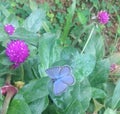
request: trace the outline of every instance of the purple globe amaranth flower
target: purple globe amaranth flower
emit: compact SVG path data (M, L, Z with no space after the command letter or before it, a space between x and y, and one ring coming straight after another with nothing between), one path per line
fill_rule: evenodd
M7 57L8 56L10 61L14 63L13 66L15 69L17 67L26 60L29 55L29 50L27 44L22 40L14 40L10 42L7 44L6 53Z
M100 11L99 13L98 11L97 17L98 21L102 24L107 24L109 20L109 15L107 11Z
M14 26L10 24L6 24L4 27L4 29L6 32L7 33L10 35L12 35L15 31L15 27Z

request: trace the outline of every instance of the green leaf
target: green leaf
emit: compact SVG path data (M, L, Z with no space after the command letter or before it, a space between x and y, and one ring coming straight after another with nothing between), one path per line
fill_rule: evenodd
M3 42L1 43L3 47L7 47L6 46L9 41L9 39L8 35L4 30L4 25L0 24L0 42ZM1 50L0 49L0 51L1 51Z
M42 114L42 113L46 108L48 104L49 100L48 101L48 97L43 97L41 98L36 100L29 104L32 114Z
M81 80L90 75L92 72L95 66L96 60L97 59L93 56L89 54L85 54L79 55L81 54L76 54L73 58L72 63L71 67L72 66L75 77L79 80Z
M85 112L82 106L82 103L80 101L76 100L72 102L72 105L70 105L69 109L65 111L65 113L63 114L85 114Z
M32 10L33 11L37 9L38 7L38 5L36 1L30 0L29 1L30 7Z
M17 28L15 32L10 38L14 40L16 39L20 39L25 41L29 43L30 44L31 44L35 46L39 45L38 44L39 35L35 33L27 31L26 29L22 28L18 28L18 30Z
M9 16L5 18L4 23L5 24L12 24L15 28L19 27L18 19L14 14L10 14Z
M18 95L19 97L17 97L13 99L10 105L8 110L8 113L7 114L21 114L22 113L22 114L33 114L31 113L30 109L27 103L25 102L24 98L22 98L23 97ZM19 98L20 97L20 98Z
M67 60L71 61L74 57L74 55L77 55L79 53L77 49L71 46L67 46L69 47L64 47L62 50L61 55L61 59L66 60Z
M69 104L66 110L66 113L64 114L71 114L76 113L74 114L80 113L81 114L85 114L86 111L89 106L89 105L91 98L91 89L89 81L88 81L86 77L84 80L79 83L79 81L77 82L76 83L72 92L71 91L72 97L71 101L72 99L72 101L70 105Z
M56 41L57 41L56 38L57 36L55 34L47 33L43 35L43 36L39 41L39 47L38 51L39 57L39 63L40 63L38 67L39 67L39 72L41 76L42 77L46 76L45 70L51 66L54 62L59 60L60 58L60 54L62 47L59 46Z
M57 107L52 103L53 104L49 104L47 108L42 114L61 114L61 112L59 112Z
M95 98L105 98L107 96L105 92L101 89L96 88L92 87L92 97Z
M50 95L53 101L58 108L60 108L61 113L66 114L73 114L73 111L76 114L78 113L83 114L84 114L88 107L90 102L91 96L91 89L89 81L86 79L84 79L84 80L80 82L78 81L76 82L74 86L69 87L66 91L59 96L55 96L53 93L53 92L54 91L50 92Z
M61 35L61 42L66 44L66 41L69 41L67 40L68 34L72 24L72 20L75 12L76 6L76 0L74 0L72 4L68 10L68 14L66 16L66 23L64 27L63 32Z
M97 113L99 112L97 111L101 111L99 110L105 106L101 104L97 101L98 100L93 99L95 107L94 112Z
M104 113L105 114L117 114L115 110L108 108L107 108Z
M85 48L85 53L94 55L95 57L96 55L96 59L99 60L105 56L105 51L104 40L103 36L99 33L99 30L96 26L93 32L93 34L88 44L87 45L86 50Z
M10 13L4 6L5 5L0 4L0 9L5 16L7 17L11 14Z
M81 24L85 25L87 23L87 19L85 15L84 16L84 12L80 11L77 13L78 17L78 18Z
M38 99L44 97L48 95L48 91L47 86L49 79L47 77L43 77L43 78L36 80L34 80L25 85L19 92L21 95L22 93L27 103L29 103Z
M109 60L108 59L104 59L104 60L97 61L94 71L90 74L89 79L92 86L93 87L101 87L103 83L105 83L107 81L109 73L110 63L109 65Z
M112 98L112 108L115 109L118 104L120 100L120 80L119 80L115 88Z
M3 53L0 53L0 64L5 65L12 65L12 64L8 58L5 54L5 52L1 52Z
M0 87L4 85L4 81L5 82L3 78L0 78ZM0 100L1 98L1 92L0 94Z
M7 66L0 64L0 76L2 76L6 74L15 74L11 71L13 70L9 70L9 66Z
M3 100L0 99L0 111L1 111L3 103ZM1 94L0 96L2 96Z
M41 9L36 9L38 10L33 11L30 15L25 21L23 26L24 26L26 30L33 32L37 32L41 29L43 21L45 21L45 11Z

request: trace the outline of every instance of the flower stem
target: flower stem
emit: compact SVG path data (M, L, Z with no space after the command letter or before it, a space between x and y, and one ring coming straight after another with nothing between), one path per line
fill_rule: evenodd
M24 69L22 64L21 67L21 80L24 81Z
M93 27L91 31L87 41L82 51L81 52L82 55L85 50L89 42L94 31L95 27Z
M7 114L7 112L11 98L13 97L13 93L12 95L11 92L8 92L5 98L2 109L0 114Z
M9 73L6 79L6 82L4 83L9 84L11 83L11 75Z

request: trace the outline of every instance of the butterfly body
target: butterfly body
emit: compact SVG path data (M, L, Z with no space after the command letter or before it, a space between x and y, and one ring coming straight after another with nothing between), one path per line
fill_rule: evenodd
M66 65L67 66L62 66L50 68L46 70L46 72L48 75L53 81L53 91L55 95L58 95L64 92L68 87L69 86L73 84L74 83L74 79L73 75L71 71L71 68L70 67Z

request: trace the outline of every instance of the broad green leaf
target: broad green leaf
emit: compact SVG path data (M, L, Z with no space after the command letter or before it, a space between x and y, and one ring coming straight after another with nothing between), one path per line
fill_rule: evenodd
M19 27L18 19L17 18L14 14L10 14L9 16L5 18L4 23L5 24L12 24L15 28Z
M53 91L50 91L50 95L53 101L56 105L57 107L61 109L62 112L60 113L67 114L72 114L74 112L75 114L77 113L84 114L88 107L90 102L91 96L91 88L88 80L86 79L85 79L81 82L77 81L74 86L68 87L68 89L63 93L59 96L55 96L53 93Z
M70 108L66 110L64 114L85 114L85 110L83 109L82 104L80 101L76 100L74 101L73 101L71 105L68 107Z
M39 79L40 77L38 70L38 59L36 55L36 58L32 58L31 56L31 58L28 62L27 60L23 66L24 66L24 79L27 83L28 82L31 80L35 79Z
M78 100L80 100L80 102L82 105L83 110L86 111L89 105L92 95L91 87L89 82L87 78L85 78L82 82L81 81L79 85L80 91L78 95ZM76 91L77 91L77 90L76 89ZM75 93L74 92L74 94L75 94Z
M118 81L113 94L112 99L112 108L115 109L118 104L120 100L120 80Z
M23 97L18 95L19 97L14 98L10 104L8 111L8 113L6 114L22 114L20 113L25 114L32 114L28 105L25 101L24 98L21 98Z
M96 88L92 87L91 90L92 88L92 97L95 98L105 98L107 96L105 92L101 89Z
M53 104L49 104L47 108L42 114L61 114L61 110L60 112L57 107L52 103Z
M8 35L4 30L4 25L2 24L0 24L0 42L4 48L5 46L6 48L7 43L9 42L9 38ZM1 53L1 48L0 51Z
M34 80L25 85L19 92L21 94L23 94L23 96L25 99L27 103L29 103L38 99L44 97L48 95L48 91L47 86L49 79L45 77L37 80Z
M72 63L71 67L72 66L75 77L79 80L81 80L90 75L92 72L95 66L96 60L97 59L93 56L89 54L83 54L79 55L81 54L76 54L73 58Z
M104 59L104 60L97 61L94 71L90 74L89 79L92 86L93 87L101 87L103 83L105 83L107 81L109 73L110 63L109 65L109 60L108 59Z
M37 46L38 45L39 35L35 33L27 31L27 30L23 28L20 28L16 29L15 33L10 37L12 40L19 39L23 40L29 43L30 44L35 45L33 46Z
M107 108L104 113L105 114L116 114L118 113L114 110L109 108Z
M45 11L41 9L36 9L38 10L33 11L30 15L25 21L23 26L24 26L26 30L33 32L37 32L41 29L43 21L45 21Z
M10 14L10 12L6 9L4 5L0 4L0 9L5 16L8 17Z
M41 76L42 77L46 76L45 70L50 67L51 67L52 64L60 59L60 54L62 47L59 46L56 41L57 41L56 38L57 36L55 34L47 33L48 34L44 34L42 38L39 40L39 45L38 52L39 56L38 54L39 58L39 64L38 69L39 67L39 72Z
M5 56L5 52L1 53L0 54L0 64L5 65L12 65L12 64L7 56L6 54Z
M98 32L99 30L96 26L95 28L91 28L93 29L93 33L90 40L87 45L86 50L85 48L85 53L87 53L88 55L88 53L93 55L96 56L96 59L99 60L104 57L105 53L104 40L104 39L100 33Z
M66 60L73 61L71 60L75 57L74 56L78 54L78 50L75 48L71 46L67 46L69 47L64 47L62 50L61 55L61 59Z
M46 108L48 104L49 100L48 102L48 97L43 97L34 101L29 104L32 114L42 114L42 113Z

